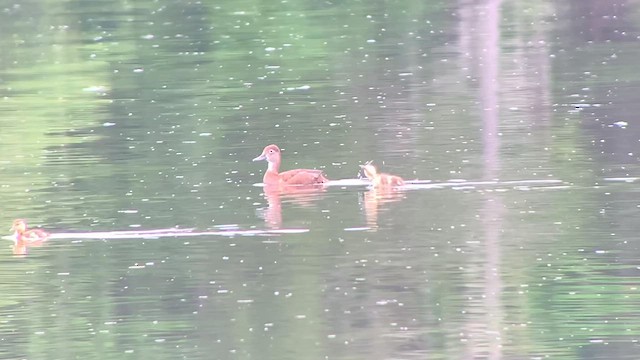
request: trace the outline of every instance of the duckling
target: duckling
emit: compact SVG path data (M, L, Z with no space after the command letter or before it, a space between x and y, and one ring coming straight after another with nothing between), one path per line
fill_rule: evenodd
M362 165L360 165L363 175L371 181L374 188L385 188L403 186L405 183L403 179L398 176L385 173L378 173L374 165L372 165L372 160Z

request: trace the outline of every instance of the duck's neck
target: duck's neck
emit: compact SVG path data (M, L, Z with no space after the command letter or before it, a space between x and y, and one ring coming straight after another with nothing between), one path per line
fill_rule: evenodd
M263 183L273 185L279 184L280 180L279 173L278 174L279 167L279 163L277 162L268 162L268 168L264 175L263 179Z
M279 173L279 162L275 161L273 162L268 162L268 167L267 172L269 172L277 174Z
M379 176L376 170L374 169L369 168L365 168L365 175L368 179L372 180Z

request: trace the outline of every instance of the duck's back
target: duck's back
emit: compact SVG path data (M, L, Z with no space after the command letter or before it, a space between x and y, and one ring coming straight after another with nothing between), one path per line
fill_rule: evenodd
M320 184L325 183L329 181L324 175L323 170L311 169L294 169L296 170L291 170L280 173L279 175L281 182L291 185L301 185Z
M376 180L374 185L383 186L402 186L404 185L404 181L401 177L384 173L383 174L379 174L375 180Z
M32 229L26 231L20 235L21 240L30 242L46 240L49 236L50 235L46 232L40 229Z

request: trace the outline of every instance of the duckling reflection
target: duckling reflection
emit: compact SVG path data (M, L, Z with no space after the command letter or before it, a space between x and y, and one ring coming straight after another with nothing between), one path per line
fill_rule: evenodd
M27 256L29 247L42 247L45 241L46 240L37 240L33 241L25 240L17 237L11 247L12 249L12 254L18 256Z
M359 178L365 178L371 181L371 186L368 191L364 192L360 198L362 206L360 207L364 210L367 226L373 230L378 229L378 215L381 209L385 209L385 204L401 201L405 198L405 191L400 187L404 185L404 180L399 176L383 173L379 173L376 168L372 165L372 161L369 161L363 165L359 165L361 169L358 175Z
M274 186L264 185L264 195L268 204L267 208L263 209L261 216L264 220L268 228L273 229L278 229L282 228L282 202L289 202L302 207L313 207L315 201L319 199L321 194L325 191L325 187L321 185L291 186Z
M378 216L380 212L387 209L389 203L398 202L406 198L404 190L391 188L376 188L372 187L367 191L363 192L360 197L361 203L361 209L364 210L365 219L368 227L374 230L378 228Z

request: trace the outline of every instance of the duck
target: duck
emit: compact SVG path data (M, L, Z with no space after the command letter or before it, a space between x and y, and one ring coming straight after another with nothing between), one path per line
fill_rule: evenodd
M378 173L378 172L371 160L363 165L360 165L360 167L366 178L367 178L371 181L374 188L389 188L401 186L405 185L404 181L401 177L385 173Z
M329 181L325 176L322 170L312 169L295 169L279 173L279 169L281 161L281 152L278 146L274 144L272 144L265 147L260 155L252 160L255 162L265 160L268 162L268 167L263 178L263 182L265 186L281 186L294 185L292 186L307 185L316 185L323 184Z
M12 224L11 231L14 231L14 236L17 242L24 242L31 243L40 242L48 239L49 235L50 234L40 229L35 229L27 230L26 220L22 219L15 219Z

